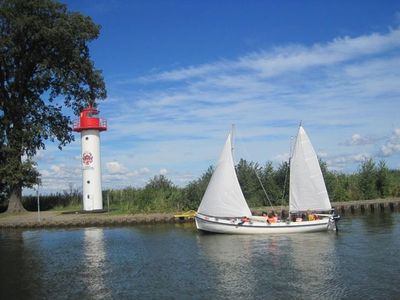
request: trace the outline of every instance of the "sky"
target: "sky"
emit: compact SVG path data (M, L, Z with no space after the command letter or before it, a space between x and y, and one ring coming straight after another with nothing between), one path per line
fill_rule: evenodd
M104 189L116 189L130 186L141 187L155 175L163 174L180 187L199 177L217 160L231 126L235 123L235 160L242 158L264 165L269 160L276 166L288 159L291 142L301 121L319 156L327 163L330 170L348 173L356 172L362 159L385 160L389 168L400 169L400 1L210 1L183 1L64 0L70 10L90 16L101 28L100 37L90 44L91 57L98 69L102 70L108 94L107 100L97 102L102 117L108 120L108 130L101 133L102 176ZM76 134L75 141L59 151L56 143L46 143L46 149L39 151L35 159L42 177L42 192L51 193L81 188L80 136Z

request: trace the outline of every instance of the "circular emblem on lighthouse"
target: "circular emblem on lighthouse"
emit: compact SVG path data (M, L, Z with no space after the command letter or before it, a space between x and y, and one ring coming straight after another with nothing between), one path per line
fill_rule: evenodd
M88 166L92 164L93 160L93 156L92 153L88 152L84 152L82 156L82 162L84 166Z

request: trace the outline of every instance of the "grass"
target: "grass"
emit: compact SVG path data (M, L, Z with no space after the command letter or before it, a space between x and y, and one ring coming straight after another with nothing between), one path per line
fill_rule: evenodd
M49 211L62 212L71 212L80 211L82 210L82 206L79 204L70 204L72 205L64 206L57 206L49 210Z

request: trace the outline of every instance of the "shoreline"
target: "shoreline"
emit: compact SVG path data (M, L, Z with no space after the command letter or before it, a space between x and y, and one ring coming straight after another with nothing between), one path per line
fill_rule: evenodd
M126 214L117 215L107 212L97 213L77 212L43 211L40 214L40 220L37 212L26 212L14 214L0 213L0 229L13 228L59 228L105 226L120 226L145 224L180 223L193 222L192 218L176 218L173 213ZM361 213L379 211L400 211L400 198L387 198L385 199L365 200L342 202L332 202L332 206L336 209L338 213L346 215L346 212L353 214L360 211ZM271 207L253 208L252 211L256 214L261 214L262 211L270 211ZM287 209L287 207L277 206L274 209L278 212L283 209Z
M179 220L175 220L174 215L169 213L136 214L129 214L113 215L107 212L99 213L90 213L82 212L68 213L57 211L44 211L40 213L40 220L37 212L26 212L15 214L4 213L0 215L0 228L48 228L57 227L61 228L76 227L110 226L134 225L145 224L178 223L183 221Z

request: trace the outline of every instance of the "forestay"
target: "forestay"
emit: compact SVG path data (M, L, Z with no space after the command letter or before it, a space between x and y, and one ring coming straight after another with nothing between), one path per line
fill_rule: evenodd
M318 211L323 211L330 210L331 206L317 156L309 139L304 129L300 125L290 164L290 189L289 204L291 212L305 211L309 210Z
M198 209L198 213L210 216L221 217L231 217L252 216L251 212L246 202L242 192L236 175L232 153L231 133L229 134L219 160Z

